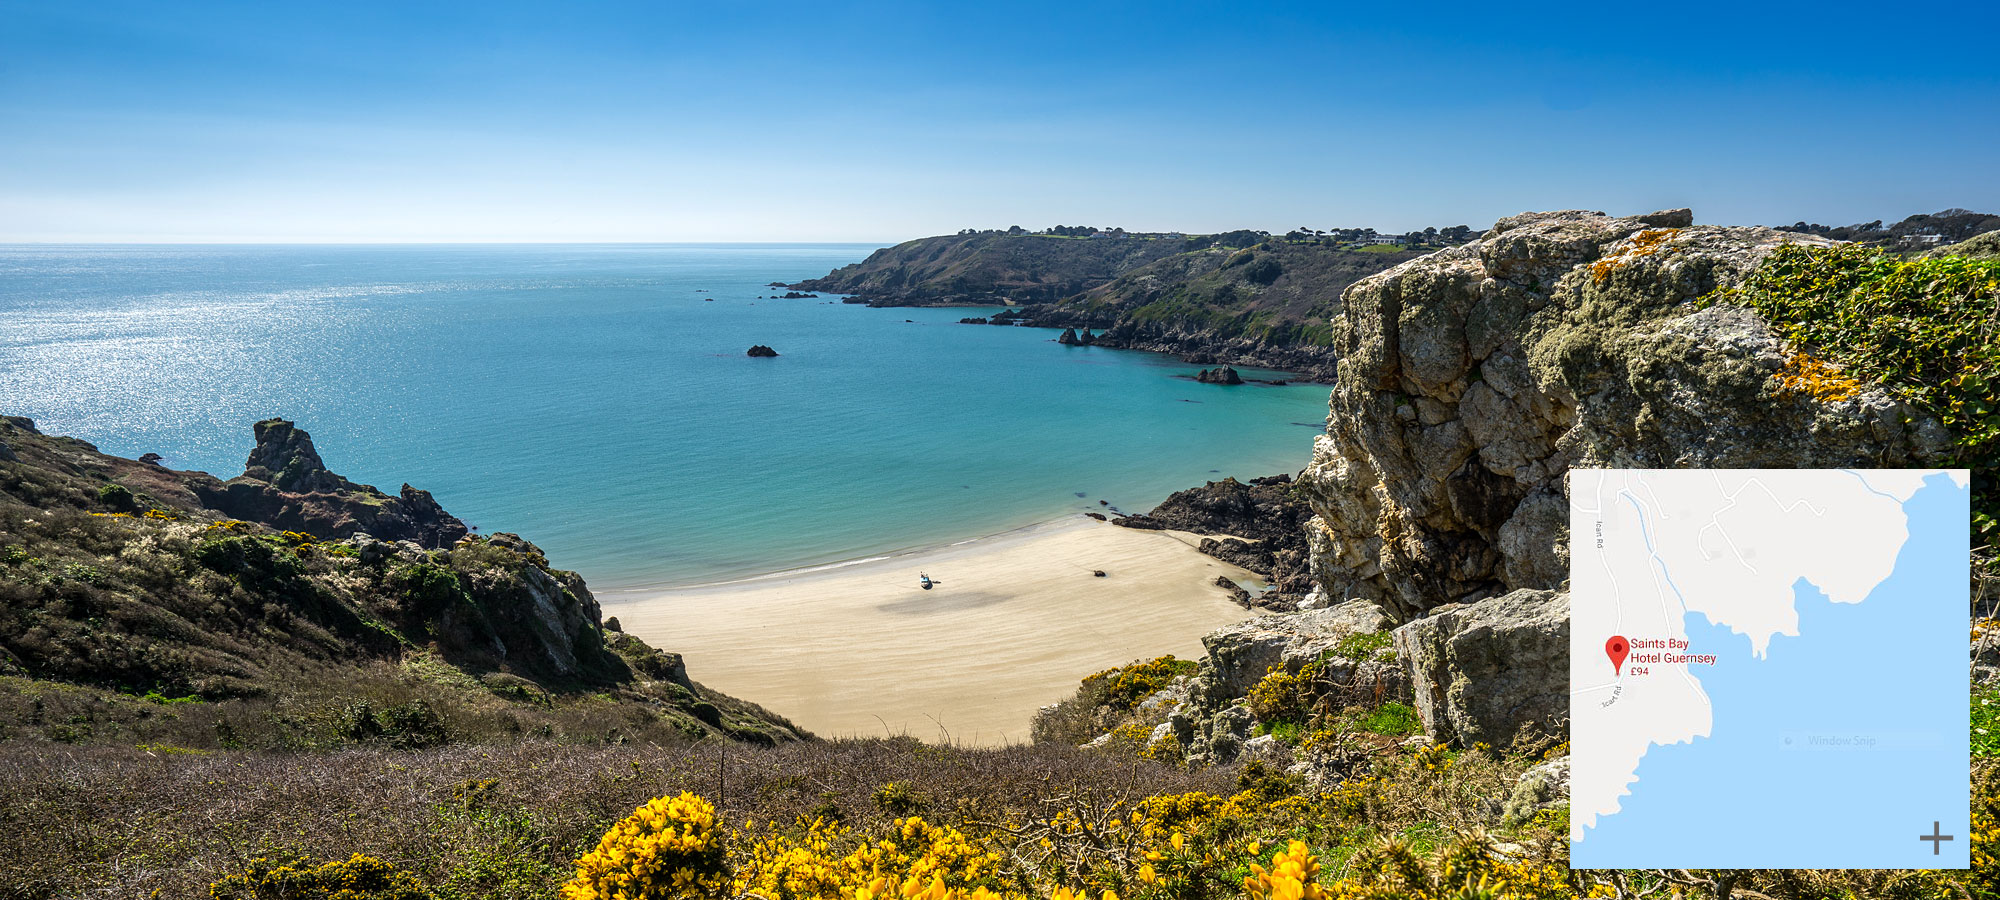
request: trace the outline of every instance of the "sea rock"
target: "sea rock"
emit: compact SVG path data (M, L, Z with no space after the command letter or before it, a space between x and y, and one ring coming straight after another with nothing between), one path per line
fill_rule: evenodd
M1233 601L1247 608L1253 608L1253 597L1250 592L1226 576L1217 576L1212 583L1225 590Z
M779 355L775 350L768 346L764 345L753 345L747 352L747 356L751 357L766 358L773 358Z
M1080 341L1077 333L1074 328L1066 328L1057 339L1057 343L1065 345L1079 345Z
M1239 385L1244 383L1239 373L1232 366L1224 365L1201 371L1195 376L1198 382L1205 383L1231 385Z
M238 519L257 522L274 528L324 536L362 532L384 541L410 540L424 548L448 548L470 532L464 523L444 510L429 493L404 483L398 496L390 496L369 485L358 485L326 469L308 433L288 420L272 419L255 424L256 444L247 460L245 474L221 483L202 473L187 473L182 482L204 505Z
M1240 482L1231 477L1174 493L1145 516L1122 517L1115 524L1133 528L1178 530L1219 537L1202 540L1197 547L1201 552L1265 576L1273 588L1257 599L1258 607L1290 610L1312 589L1304 525L1313 512L1292 490L1293 478L1287 473Z
M1311 572L1331 596L1373 598L1400 622L1415 619L1434 608L1523 588L1560 589L1567 578L1565 473L1573 466L1725 468L1896 467L1937 464L1948 445L1939 423L1874 386L1850 400L1828 401L1782 389L1776 376L1793 354L1755 311L1724 305L1702 308L1697 299L1740 280L1781 244L1826 242L1769 228L1694 226L1686 209L1622 218L1583 211L1526 214L1502 220L1480 240L1409 261L1362 280L1346 291L1332 330L1340 359L1328 425L1300 482L1315 516L1305 528Z
M1563 592L1523 589L1465 605L1452 605L1394 629L1391 643L1409 675L1417 710L1431 739L1463 747L1480 742L1501 750L1562 739L1568 723L1569 595Z

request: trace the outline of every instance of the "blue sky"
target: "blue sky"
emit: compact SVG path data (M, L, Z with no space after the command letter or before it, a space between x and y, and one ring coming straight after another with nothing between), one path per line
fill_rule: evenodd
M1706 223L1861 222L1956 206L2000 210L2000 68L1993 65L2000 14L1990 5L1372 3L526 4L0 3L0 241L259 241L894 240L973 227L1087 224L1145 230L1370 226L1386 231L1490 221L1521 210L1583 207L1625 213L1686 204Z

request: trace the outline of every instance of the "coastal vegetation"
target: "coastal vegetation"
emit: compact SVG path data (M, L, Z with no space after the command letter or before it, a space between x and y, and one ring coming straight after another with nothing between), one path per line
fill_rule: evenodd
M1971 871L1589 871L1569 869L1565 677L1567 600L1520 547L1462 590L1436 581L1358 601L1365 579L1339 583L1324 535L1331 476L1212 482L1121 524L1235 534L1203 546L1281 575L1284 610L1209 634L1200 660L1160 656L1090 674L1033 721L1033 745L980 749L906 738L818 740L762 708L701 686L679 661L603 620L586 586L516 534L475 535L411 488L394 498L326 473L304 432L276 419L262 424L249 472L226 483L111 456L10 418L0 423L0 884L0 900L93 896L282 900L761 898L765 900L1322 900L1326 898L2000 898L2000 698L1987 681L1973 691ZM1945 426L1990 529L1996 398L1990 392L1999 263L1813 245L1772 249L1745 278L1679 311L1728 328L1763 320L1776 327L1789 361L1749 372L1753 402L1843 410L1886 389ZM1741 243L1656 217L1585 222L1608 265L1566 262L1567 286L1606 306L1662 272L1686 273L1703 238L1739 255ZM1263 237L1237 246L1174 250L1176 286L1133 311L1183 290L1284 291L1291 278L1336 279L1340 249ZM1435 379L1456 395L1527 394L1531 374L1494 339L1484 362ZM1452 509L1533 511L1532 497L1485 470L1453 466ZM1450 549L1409 535L1431 523L1397 520L1375 561ZM1975 666L2000 666L1991 609L1978 609L1971 634ZM358 514L410 535L393 541L297 526L355 521ZM1426 329L1450 306L1414 293L1395 298ZM1634 379L1672 377L1652 348L1639 347ZM1139 300L1149 290L1119 274L1097 292ZM1450 534L1459 549L1498 529L1484 519ZM1521 263L1512 276L1542 286L1558 273ZM1605 322L1593 353L1622 350ZM1517 430L1492 446L1535 446ZM1117 241L1058 234L1073 246Z
M24 419L0 421L9 463L0 466L0 740L162 746L199 750L327 750L351 746L423 747L532 738L587 742L695 738L712 733L766 743L798 736L789 724L754 706L705 689L688 678L677 657L604 627L582 579L551 567L539 548L514 534L468 535L440 548L359 538L335 540L224 516L199 501L212 480L101 454L83 441L41 435ZM291 475L316 478L303 431L271 428L265 436L293 444ZM276 489L254 478L231 483L237 495ZM332 508L338 495L318 494L313 502ZM304 501L282 504L291 517Z
M1828 247L1790 246L1780 248L1742 284L1712 296L1709 301L1745 304L1767 317L1798 353L1784 384L1790 389L1831 397L1854 392L1860 380L1884 385L1935 417L1952 432L1955 448L1953 463L1973 470L1976 486L1975 527L1980 544L1992 544L2000 535L2000 487L1993 480L2000 467L2000 318L2000 261L1948 255L1905 260L1868 245L1851 244Z

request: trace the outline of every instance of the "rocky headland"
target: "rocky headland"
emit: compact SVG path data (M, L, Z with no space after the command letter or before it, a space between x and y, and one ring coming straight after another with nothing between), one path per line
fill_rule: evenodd
M0 549L0 681L0 735L74 742L168 740L193 746L306 747L387 741L423 745L544 729L547 735L714 735L766 743L803 737L788 721L691 681L679 657L605 626L598 603L578 574L554 568L539 547L515 534L476 535L425 492L405 485L397 496L354 483L325 468L308 432L281 418L259 422L244 474L230 480L100 453L86 441L42 434L28 418L0 419ZM171 721L147 713L160 697L185 705ZM617 710L615 726L589 721L607 699Z
M1419 255L1415 250L1358 249L1313 239L1296 240L1247 231L1189 237L1142 236L1090 238L992 232L924 238L874 252L868 259L792 287L848 295L846 302L875 306L1006 305L1014 308L965 323L1062 328L1061 342L1172 353L1199 365L1236 364L1299 372L1317 380L1331 380L1335 371L1329 322L1338 309L1341 292L1356 280Z

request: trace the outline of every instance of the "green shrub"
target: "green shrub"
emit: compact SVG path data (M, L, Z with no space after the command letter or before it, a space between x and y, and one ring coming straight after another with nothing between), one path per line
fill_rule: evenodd
M107 508L117 512L131 512L136 510L138 506L135 496L129 489L119 484L112 483L103 485L98 491L97 496L98 502Z
M2000 491L1995 491L1994 468L2000 461L2000 345L1993 340L2000 321L2000 260L1975 260L1955 257L1903 260L1866 246L1811 247L1794 245L1778 248L1741 286L1712 295L1707 301L1746 305L1763 314L1796 350L1838 365L1849 376L1877 381L1941 419L1957 442L1956 463L1974 470L1974 524L1983 543L2000 536L1995 517L2000 511Z
M446 567L430 562L419 562L396 570L392 576L392 583L401 596L405 609L425 619L433 618L457 603L472 604L472 600L457 573Z
M1263 256L1246 266L1243 271L1243 277L1250 282L1260 285L1269 285L1282 275L1283 269L1280 263L1275 259L1269 256Z
M1330 655L1357 662L1383 656L1392 643L1392 634L1386 630L1377 632L1349 634L1341 638L1330 652ZM1386 656L1393 658L1393 651L1389 651Z
M924 809L929 803L928 798L905 781L892 781L882 785L873 795L872 799L877 808L890 815L900 817L911 815Z
M1420 717L1415 709L1405 704L1391 701L1366 712L1355 720L1356 727L1364 731L1387 736L1403 736L1421 733L1423 729Z
M386 862L357 853L346 860L312 866L301 860L256 859L242 872L228 876L211 884L209 894L211 900L437 900L415 877Z

